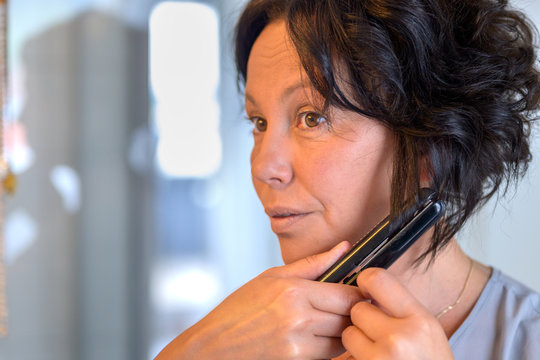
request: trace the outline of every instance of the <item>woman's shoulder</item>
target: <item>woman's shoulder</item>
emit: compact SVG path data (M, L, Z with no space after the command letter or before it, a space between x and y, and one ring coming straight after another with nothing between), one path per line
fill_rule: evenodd
M538 316L540 313L540 293L534 290L515 279L503 273L497 269L493 269L492 274L488 283L492 282L493 291L500 293L501 296L500 301L505 300L504 304L500 305L509 310L517 307L529 311Z
M540 294L497 269L493 269L491 276L473 309L465 321L451 338L450 343L456 359L518 359L531 358L540 354Z

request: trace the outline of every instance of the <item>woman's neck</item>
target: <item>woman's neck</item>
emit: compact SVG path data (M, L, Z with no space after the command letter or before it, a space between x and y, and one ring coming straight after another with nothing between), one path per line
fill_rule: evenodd
M427 247L430 236L425 236L420 239L389 269L416 297L434 316L440 315L439 320L449 338L456 331L469 314L490 277L491 269L479 263L474 261L471 268L471 260L463 251L454 239L441 251L431 263L429 256L418 264L414 263Z

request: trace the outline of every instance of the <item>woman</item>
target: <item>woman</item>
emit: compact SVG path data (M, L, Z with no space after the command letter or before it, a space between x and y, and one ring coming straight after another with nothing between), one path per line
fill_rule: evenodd
M522 14L509 10L503 0L364 0L360 1L310 0L253 0L248 4L237 25L236 58L241 82L245 84L246 113L253 125L254 145L251 158L253 184L278 237L285 265L264 272L228 297L223 303L166 347L157 359L382 359L516 359L536 356L540 351L540 296L497 271L467 257L453 237L473 212L501 188L524 172L530 159L528 132L533 110L537 110L540 78L536 69L531 29ZM446 215L387 270L367 269L358 276L357 287L313 281L346 252L349 247L387 214L396 217L405 199L413 198L425 185L436 190L447 205Z

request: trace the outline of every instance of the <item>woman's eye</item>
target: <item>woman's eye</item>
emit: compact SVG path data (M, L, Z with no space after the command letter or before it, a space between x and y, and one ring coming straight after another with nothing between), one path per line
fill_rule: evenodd
M326 118L320 114L313 112L308 112L303 115L303 122L308 128L312 128L316 127L322 123L326 121Z
M258 117L256 117L252 119L252 121L254 125L255 130L258 132L262 132L266 131L267 127L267 122L265 119Z

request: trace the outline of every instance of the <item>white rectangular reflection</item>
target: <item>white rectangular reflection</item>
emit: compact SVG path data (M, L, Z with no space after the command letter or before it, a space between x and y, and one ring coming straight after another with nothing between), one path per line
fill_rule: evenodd
M218 20L216 12L208 6L191 2L163 2L156 6L150 17L150 85L154 102L153 117L158 139L156 155L156 165L161 173L170 177L206 177L215 172L221 164L222 150L219 128L219 107L216 96L219 79L219 43Z

